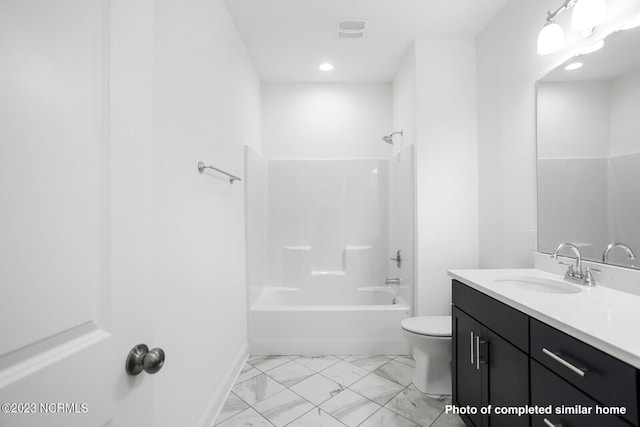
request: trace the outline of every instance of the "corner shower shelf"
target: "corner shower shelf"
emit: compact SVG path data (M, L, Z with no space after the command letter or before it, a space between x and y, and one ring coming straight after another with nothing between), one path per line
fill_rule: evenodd
M346 271L341 270L333 271L318 271L312 270L311 273L312 276L346 276Z
M370 245L346 245L344 250L351 251L366 250L371 249L374 247ZM309 251L312 249L311 246L305 245L291 245L289 246L285 246L284 248L288 250L301 251Z

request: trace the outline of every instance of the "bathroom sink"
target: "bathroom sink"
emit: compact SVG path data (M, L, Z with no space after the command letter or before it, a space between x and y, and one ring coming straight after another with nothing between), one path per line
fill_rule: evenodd
M532 292L559 294L573 294L582 292L578 286L567 283L566 281L532 276L499 276L494 279L494 283L500 286L511 287L509 288Z

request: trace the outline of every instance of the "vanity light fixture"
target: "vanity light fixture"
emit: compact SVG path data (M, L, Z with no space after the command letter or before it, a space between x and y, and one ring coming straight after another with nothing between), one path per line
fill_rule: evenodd
M583 36L587 36L591 34L596 26L603 22L606 17L606 5L605 0L566 0L559 8L554 11L548 11L545 25L539 33L537 41L537 51L539 55L545 55L556 52L564 48L565 44L565 39L564 32L561 26L553 20L560 13L572 7L574 7L571 22L571 29L577 31Z
M330 71L334 69L334 66L331 64L327 62L319 65L319 69L322 71Z
M570 71L576 70L582 67L584 63L580 62L572 62L565 67L565 70Z
M540 55L547 55L563 49L565 45L565 37L564 32L561 26L551 19L548 19L548 21L540 32L537 41L537 53Z

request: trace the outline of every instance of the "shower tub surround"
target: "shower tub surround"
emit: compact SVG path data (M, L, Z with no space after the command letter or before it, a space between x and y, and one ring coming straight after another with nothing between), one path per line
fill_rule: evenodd
M409 349L401 333L400 322L412 314L413 296L413 147L409 147L391 159L325 160L265 160L247 150L247 229L249 301L249 344L251 354L300 354L304 355L406 353ZM402 250L404 259L401 269L390 259L398 249ZM385 285L385 278L400 278L399 284Z

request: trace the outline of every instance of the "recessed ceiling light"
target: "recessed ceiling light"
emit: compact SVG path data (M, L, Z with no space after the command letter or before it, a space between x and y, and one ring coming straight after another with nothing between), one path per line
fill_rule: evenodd
M568 64L565 68L565 70L570 71L578 69L582 67L583 65L583 63L579 62L574 62L570 64Z
M604 40L601 40L584 49L581 53L583 54L587 54L595 52L599 50L604 46L605 42Z
M334 67L332 64L328 63L323 63L319 65L319 69L323 71L330 71L334 69Z

